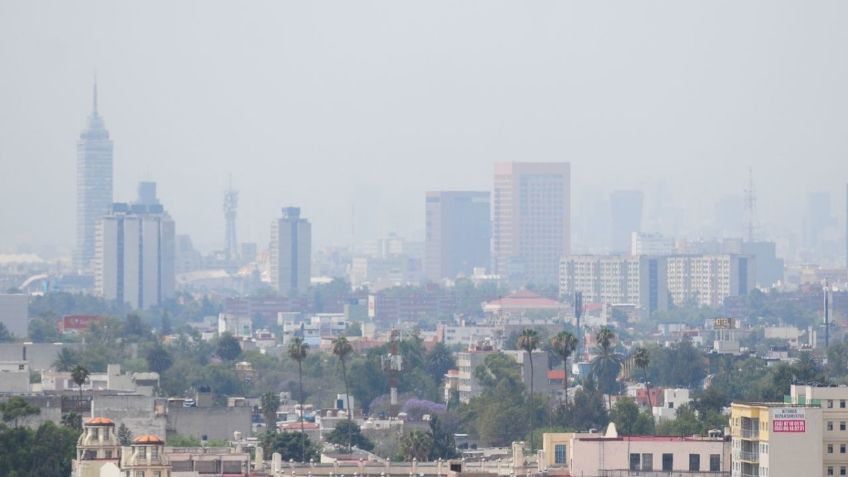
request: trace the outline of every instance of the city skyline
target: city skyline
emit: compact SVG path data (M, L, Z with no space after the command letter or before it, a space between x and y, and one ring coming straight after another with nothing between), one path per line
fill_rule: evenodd
M170 208L201 251L222 250L223 218L218 208L199 205L219 203L230 172L241 195L238 236L246 242L266 243L266 223L281 203L296 203L311 211L316 246L356 243L392 232L423 241L421 194L427 190L488 190L490 164L499 161L571 161L576 219L599 190L603 196L616 189L642 189L649 215L654 200L683 209L680 236L709 235L717 201L744 193L747 167L752 165L759 199L758 216L765 239L800 231L806 194L822 190L830 193L837 233L842 234L846 150L841 138L844 92L828 85L842 83L847 72L828 61L845 34L830 27L847 6L833 5L833 15L797 20L798 11L773 12L749 4L732 20L720 15L722 6L676 6L671 12L682 16L680 26L645 17L632 6L606 19L619 36L602 37L580 25L577 19L603 17L602 6L547 6L566 28L544 23L528 27L539 12L519 6L498 6L476 38L468 38L460 24L446 23L431 11L387 7L408 32L379 29L357 37L340 18L357 18L363 12L314 6L269 6L262 26L278 25L280 34L254 33L235 23L233 33L217 38L204 22L193 26L198 40L171 42L193 12L181 6L165 24L161 40L117 27L129 12L109 11L121 21L105 23L93 3L72 9L57 3L54 10L76 20L70 23L49 15L35 27L38 10L24 5L3 5L2 30L12 46L46 28L54 28L70 46L58 59L49 50L53 40L33 41L30 50L1 50L7 64L19 66L1 97L8 113L0 115L0 157L5 167L16 166L17 179L3 181L0 217L10 230L0 238L2 252L56 246L56 255L69 256L74 245L71 207L49 224L39 223L30 209L16 207L14 197L30 196L30 207L40 209L66 203L73 195L72 136L91 99L85 98L95 67L101 80L100 110L108 117L115 147L115 195L128 195L138 180L156 179ZM295 49L286 41L309 31L287 19L299 15L317 19L318 34L354 38L345 54L332 42ZM439 64L464 65L459 86L420 65L428 50ZM26 51L56 60L63 72L60 79L27 62ZM688 31L711 40L709 56L700 40L665 41L653 55L640 49ZM264 66L235 54L247 44L281 61ZM420 16L445 28L445 36L422 43ZM632 60L652 66L635 77L615 74ZM511 28L515 50L491 41ZM694 70L670 60L688 55L698 60ZM635 28L627 19L633 14L657 28ZM473 14L474 6L452 6L461 19ZM230 61L238 73L217 71L218 60ZM809 35L783 37L786 28L801 28ZM211 7L204 19L217 20L223 13ZM575 42L588 45L589 56L574 51ZM448 117L440 112L451 103L459 113ZM414 52L395 63L397 48ZM756 23L759 34L749 38L747 25ZM143 20L154 12L142 9L133 13ZM663 211L658 216L673 223L674 212ZM805 64L807 73L786 69L795 64ZM505 62L523 66L513 71L502 70ZM392 46L382 40L386 34L396 35ZM222 55L213 59L205 53L207 47ZM527 92L524 84L534 84L539 93ZM332 75L331 65L349 74ZM645 231L655 231L646 214ZM621 51L624 36L633 47ZM318 71L317 83L304 71ZM720 72L735 68L733 79ZM190 194L180 185L192 183Z

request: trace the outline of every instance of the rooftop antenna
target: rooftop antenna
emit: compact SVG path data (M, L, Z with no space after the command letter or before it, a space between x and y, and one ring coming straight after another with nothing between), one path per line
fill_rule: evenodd
M238 255L236 235L236 221L238 202L238 191L233 188L231 175L229 175L227 188L224 194L223 209L225 221L225 246L224 248L225 258L228 262L237 259Z
M748 185L744 192L744 200L746 216L747 236L748 242L754 242L754 233L756 218L756 195L754 187L752 169L749 165L748 172Z

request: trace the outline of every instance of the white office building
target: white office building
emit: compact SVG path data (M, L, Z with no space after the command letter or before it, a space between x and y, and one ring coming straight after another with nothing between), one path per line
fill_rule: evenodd
M141 198L136 203L114 203L109 214L100 219L97 236L97 258L95 268L95 283L98 293L105 298L127 304L135 309L145 309L159 304L173 296L175 283L175 227L174 222L155 198L155 185L153 185L153 200L148 196L151 183L142 183L139 189Z

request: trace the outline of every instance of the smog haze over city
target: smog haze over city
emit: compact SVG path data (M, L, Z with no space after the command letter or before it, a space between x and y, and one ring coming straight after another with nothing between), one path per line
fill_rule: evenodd
M132 200L138 180L153 180L179 227L204 253L221 248L223 221L219 204L229 176L240 193L239 234L246 240L266 244L268 224L283 204L299 204L312 219L316 246L353 244L391 233L419 241L424 235L422 194L428 190L489 190L495 161L571 162L575 250L594 251L588 229L606 231L608 195L615 189L640 189L645 195L644 230L694 238L713 238L725 233L743 234L743 196L751 166L758 201L757 222L764 236L786 247L801 239L808 192L829 192L833 241L843 235L844 179L848 172L846 131L848 104L847 32L841 23L848 10L843 2L390 2L251 2L235 8L226 2L6 2L0 3L0 62L4 70L0 99L0 160L6 172L0 181L0 251L36 251L56 259L73 250L74 146L91 108L92 79L97 75L101 112L114 143L114 200Z
M844 1L348 0L0 1L0 477L829 477L848 473L848 3Z

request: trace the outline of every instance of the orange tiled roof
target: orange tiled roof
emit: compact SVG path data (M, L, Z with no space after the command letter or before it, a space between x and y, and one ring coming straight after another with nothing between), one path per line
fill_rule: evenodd
M111 419L103 417L95 417L86 421L86 425L91 426L114 426L115 424Z
M133 441L134 444L165 444L157 435L147 434L149 435L143 435L136 437Z

